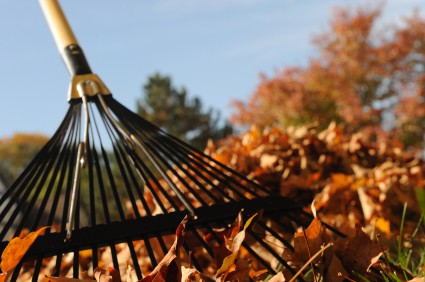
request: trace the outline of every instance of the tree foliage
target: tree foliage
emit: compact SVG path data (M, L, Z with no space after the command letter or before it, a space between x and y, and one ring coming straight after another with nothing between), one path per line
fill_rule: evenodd
M318 50L318 55L310 60L306 67L287 67L272 77L262 76L257 89L247 102L237 100L233 104L237 112L231 118L237 124L255 124L261 127L277 124L284 126L315 123L324 128L332 121L336 121L344 125L350 133L361 129L372 137L389 136L397 136L406 146L421 145L424 140L423 132L425 123L425 19L420 17L417 11L410 16L403 19L403 24L398 25L394 24L378 30L377 23L382 13L382 6L362 8L336 8L327 30L314 37L312 42Z
M10 137L0 139L0 169L4 173L9 175L11 179L15 179L16 177L25 167L47 141L48 137L40 134L22 133L17 133Z
M183 87L179 89L174 86L171 77L156 73L148 78L148 82L143 87L143 97L137 101L137 110L138 114L157 125L168 133L175 136L199 149L203 149L210 138L214 140L223 137L231 132L231 126L227 123L223 126L220 125L220 113L211 109L204 111L201 100L197 97L192 98L188 97L187 90Z

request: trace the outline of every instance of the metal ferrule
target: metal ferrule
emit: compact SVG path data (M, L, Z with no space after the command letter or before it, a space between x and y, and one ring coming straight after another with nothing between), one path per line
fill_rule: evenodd
M77 75L72 77L68 91L68 101L75 99L80 99L83 95L88 96L94 96L99 94L102 95L111 95L110 91L103 82L96 74L91 73L89 74L81 75Z

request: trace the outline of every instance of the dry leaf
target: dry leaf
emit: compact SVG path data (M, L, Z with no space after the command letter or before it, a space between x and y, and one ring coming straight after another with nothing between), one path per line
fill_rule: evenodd
M313 255L321 250L322 245L323 245L329 241L326 237L326 231L321 222L321 221L316 218L314 218L308 228L303 232L299 232L295 233L294 238L294 255L293 253L295 263L302 264L309 260ZM321 260L319 258L314 261Z
M381 217L377 218L376 217L375 223L375 227L379 230L384 233L389 234L391 233L390 225L390 221L385 219Z
M258 214L256 214L247 220L242 231L239 232L232 241L232 244L229 249L230 253L231 254L226 257L225 257L222 263L220 268L218 269L216 273L216 277L217 281L224 281L225 278L230 271L231 271L236 259L241 245L242 245L243 241L245 238L245 232L247 228L248 228L252 221L257 215Z
M373 213L375 209L375 205L373 201L370 197L365 191L364 187L359 187L357 190L360 202L365 220L369 221L372 217Z
M182 277L181 282L214 282L214 280L208 277L201 273L197 270L193 268L188 268L184 266L182 266L181 269Z
M249 274L250 270L250 268L249 263L245 260L240 258L236 260L235 265L235 270L230 272L229 273L226 278L226 281L251 282L251 278Z
M357 228L355 236L350 238L341 238L335 241L335 251L338 257L339 257L345 268L356 272L362 274L368 271L371 265L377 262L379 258L382 254L381 248L370 239L367 234L362 231L361 228Z
M28 250L32 245L40 234L49 227L43 227L35 231L30 233L22 239L18 237L12 239L8 244L4 250L1 257L1 262L0 266L3 272L7 273L14 269L19 263Z
M94 271L94 276L97 282L121 282L121 279L118 271L115 269L111 267L108 267L108 270L103 269L99 267L97 267Z
M186 224L188 220L187 215L182 221L177 228L176 233L176 237L174 242L169 251L161 261L150 274L143 278L140 282L181 282L182 276L181 269L180 260L178 256L180 249L184 239L185 229Z
M347 272L344 268L339 258L335 255L332 258L331 262L328 267L325 277L325 281L330 282L341 282L345 281L344 277L339 274L341 274L347 277L348 277L349 274Z
M269 280L267 281L270 282L284 282L286 281L284 276L282 272L280 272L274 276Z
M311 210L314 217L315 218L317 218L317 211L315 205L315 199L314 199L311 204Z
M44 282L92 282L95 280L81 279L70 278L62 277L46 277L41 281Z
M135 272L129 264L126 271L126 282L137 282L138 280L136 275Z
M262 276L269 273L267 269L264 269L255 271L254 269L250 269L249 272L249 276L255 281L261 281L260 278Z

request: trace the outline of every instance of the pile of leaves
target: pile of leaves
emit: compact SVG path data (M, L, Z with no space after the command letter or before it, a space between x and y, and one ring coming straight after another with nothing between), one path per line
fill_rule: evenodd
M210 143L206 149L206 153L275 192L288 197L304 205L305 210L316 215L307 229L300 228L292 236L293 252L283 251L282 256L297 273L291 273L283 268L275 275L270 275L266 269L253 269L244 255L243 243L247 228L254 228L260 214L244 220L241 213L228 230L214 230L223 240L223 244L215 247L216 257L210 273L203 273L191 265L189 257L181 248L183 241L191 239L185 235L186 218L178 227L174 238L170 238L169 251L155 269L144 269L143 259L139 260L144 273L151 273L139 281L200 281L204 282L217 281L296 281L300 279L307 281L422 281L420 277L425 274L425 246L421 218L425 205L425 196L423 185L425 166L423 160L392 144L374 144L364 141L361 135L345 135L342 128L332 125L320 133L315 127L304 127L285 131L279 128L272 128L262 131L254 127L242 135L230 137L217 144ZM108 268L108 251L100 256L103 263L86 275L81 275L81 281L138 281L131 267L125 271ZM3 253L1 267L4 274L0 278L6 280L29 246L26 242L23 248ZM324 227L324 222L350 235L344 238L338 238ZM79 281L62 272L60 277L46 277L44 281ZM4 266L3 261L7 261L10 255L13 265ZM127 250L117 248L118 255L125 255ZM406 250L407 261L400 261ZM392 257L394 244L398 253ZM418 245L421 251L416 252Z
M345 135L343 129L332 123L328 128L320 132L314 127L305 127L291 128L285 131L276 127L261 131L255 127L240 136L233 136L217 144L209 143L206 152L215 158L273 191L303 204L308 210L313 200L322 220L342 231L350 232L355 226L374 226L386 233L400 229L403 206L407 202L407 220L407 224L413 228L423 211L421 207L424 200L424 188L425 164L423 160L393 144L375 144L365 141L361 134L353 135Z

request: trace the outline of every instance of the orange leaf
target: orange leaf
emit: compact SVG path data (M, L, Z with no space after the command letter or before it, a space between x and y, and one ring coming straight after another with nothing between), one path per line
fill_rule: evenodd
M41 281L44 282L78 282L76 281L83 282L92 282L95 280L81 279L70 278L62 277L46 277ZM2 281L1 279L0 281Z
M389 234L391 233L390 226L390 221L385 219L381 217L378 217L375 221L375 227L381 231L387 234Z
M314 218L308 228L303 232L299 232L295 233L294 238L294 260L299 263L303 264L305 262L309 260L309 258L319 251L321 250L321 246L327 242L326 233L321 221L316 218Z
M30 233L22 239L17 237L12 239L6 247L3 252L1 258L2 260L0 266L3 272L8 272L14 269L19 263L28 250L42 232L49 227L43 227L35 231Z
M251 223L253 219L258 215L256 214L247 220L242 231L239 232L235 237L229 249L230 250L231 254L224 258L224 259L221 266L217 271L216 273L216 277L219 281L226 276L234 265L236 259L241 245L242 245L243 241L245 238L245 232L248 227Z

